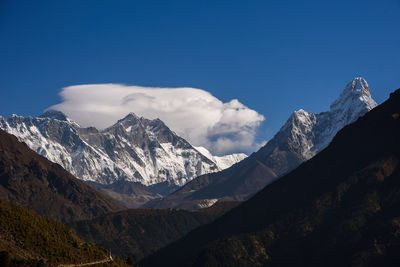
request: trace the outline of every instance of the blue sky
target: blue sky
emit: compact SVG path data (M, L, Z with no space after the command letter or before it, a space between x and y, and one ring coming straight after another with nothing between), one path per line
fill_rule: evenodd
M26 116L36 116L49 106L59 103L61 88L73 85L99 83L113 83L157 87L192 87L206 90L225 103L235 99L266 117L258 132L257 141L268 140L280 127L294 110L302 108L308 111L318 112L327 110L330 104L353 77L360 76L365 77L369 84L374 98L379 103L385 100L390 92L400 87L400 0L368 1L98 1L12 1L2 0L0 4L0 115L7 116L14 113Z

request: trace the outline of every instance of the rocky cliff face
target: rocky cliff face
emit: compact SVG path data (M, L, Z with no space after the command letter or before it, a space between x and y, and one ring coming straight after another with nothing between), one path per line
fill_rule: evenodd
M184 139L178 136L172 131L159 119L149 120L131 113L107 129L101 130L92 127L83 128L68 118L62 113L57 111L48 111L36 118L26 118L14 115L6 119L0 116L0 128L14 135L21 141L26 143L30 148L54 162L59 164L80 179L103 184L109 184L119 181L127 181L138 182L147 186L161 184L166 184L172 187L180 186L200 175L221 170L244 158L244 154L235 155L220 164L216 159L205 156Z

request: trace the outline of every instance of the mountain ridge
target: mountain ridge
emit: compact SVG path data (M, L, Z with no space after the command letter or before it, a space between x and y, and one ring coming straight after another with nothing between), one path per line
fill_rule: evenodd
M178 190L160 200L151 201L145 205L146 207L161 208L176 208L195 209L199 208L198 203L204 200L236 200L243 201L279 177L292 170L315 155L329 144L335 134L346 125L353 122L377 105L371 96L369 86L363 78L358 77L348 83L340 95L333 103L330 111L316 114L301 109L293 113L273 138L264 146L244 160L220 172L203 175L191 181Z
M0 116L0 127L18 138L38 153L59 164L80 179L103 184L111 184L120 180L139 182L147 186L166 183L173 189L184 184L198 175L219 170L218 162L205 156L184 139L178 136L172 131L159 119L149 120L130 113L108 128L100 130L93 127L83 128L59 111L50 110L36 118L18 116L14 115L6 119ZM242 154L235 157L227 158L220 164L223 168L245 157Z

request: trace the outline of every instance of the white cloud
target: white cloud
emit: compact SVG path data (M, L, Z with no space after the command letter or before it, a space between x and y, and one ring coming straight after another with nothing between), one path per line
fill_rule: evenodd
M161 118L170 128L196 146L203 146L217 154L222 154L240 151L250 152L258 146L255 142L256 130L264 119L264 116L245 106L236 99L224 103L205 90L193 88L159 88L135 86L129 86L118 84L90 84L64 87L61 92L62 102L49 108L58 110L63 112L69 117L83 126L94 126L101 129L110 126L131 112L149 119Z

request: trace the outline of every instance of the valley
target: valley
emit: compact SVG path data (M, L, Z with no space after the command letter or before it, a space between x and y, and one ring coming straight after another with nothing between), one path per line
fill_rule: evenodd
M57 163L52 162L18 140L25 138L33 147L33 139L55 144L52 137L60 144L67 141L70 151L90 151L94 146L107 148L107 144L97 130L80 128L61 113L52 111L40 118L28 119L14 116L2 121L2 126L12 132L19 131L19 139L0 129L0 178L0 195L2 199L33 210L39 214L64 223L75 234L90 244L106 248L105 253L110 250L118 256L117 261L108 263L105 258L81 264L101 263L119 265L138 263L143 266L255 266L291 265L295 262L305 267L312 258L312 265L327 264L325 258L336 265L344 263L330 259L332 253L352 252L344 261L398 261L391 251L396 249L397 235L391 234L388 222L396 223L395 211L391 207L397 203L396 179L399 159L397 153L399 91L394 92L388 101L377 107L371 96L368 85L364 79L357 78L348 84L329 112L314 114L302 110L294 112L277 134L262 149L240 161L241 157L229 156L235 163L230 167L221 163L221 159L200 148L196 148L173 134L164 124L139 118L131 114L113 126L113 136L121 136L118 129L127 125L156 123L152 142L137 141L137 131L129 136L149 149L156 140L174 143L176 147L191 150L184 155L195 155L204 162L225 169L198 176L181 186L174 182L175 190L168 195L168 180L152 185L119 177L109 183L101 183L74 177ZM390 258L382 258L371 247L372 237L364 236L364 231L374 235L378 228L384 236L380 238L380 250L386 250ZM16 247L11 258L15 262L40 260L40 256ZM345 235L352 236L352 248L343 244ZM306 251L298 252L297 247L304 247L316 252L318 256ZM44 132L34 134L36 125L41 125ZM55 137L50 131L51 127L61 127L51 132L62 134ZM342 228L332 228L332 223L337 221ZM335 242L330 229L340 238ZM321 237L328 239L325 250ZM291 254L291 261L281 255ZM40 145L36 149L46 155ZM314 247L316 243L322 244L318 250ZM171 256L183 252L182 257ZM366 242L364 247L356 242ZM19 125L11 130L10 125ZM127 150L135 149L132 144ZM120 155L124 148L120 147Z

